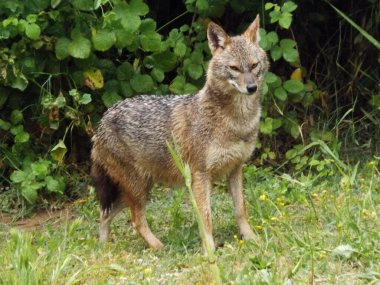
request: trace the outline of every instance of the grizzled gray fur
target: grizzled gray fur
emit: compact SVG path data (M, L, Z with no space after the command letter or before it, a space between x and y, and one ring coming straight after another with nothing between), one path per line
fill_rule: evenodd
M245 161L251 155L257 140L260 116L260 97L264 75L268 68L265 52L258 45L259 18L257 17L242 36L229 37L217 24L210 23L207 31L209 46L213 56L208 67L206 85L195 95L141 96L125 100L111 107L104 115L98 126L93 138L92 161L92 175L101 207L100 224L100 241L104 242L108 238L111 222L114 216L126 207L130 208L134 226L151 248L162 248L163 244L150 230L145 217L145 207L150 190L155 183L171 186L183 184L183 179L166 146L166 141L172 142L173 136L177 142L184 161L189 164L192 175L192 188L207 233L203 245L207 242L215 247L212 232L210 196L214 181L226 175L235 208L235 214L241 236L246 239L257 239L250 226L244 206L242 168Z

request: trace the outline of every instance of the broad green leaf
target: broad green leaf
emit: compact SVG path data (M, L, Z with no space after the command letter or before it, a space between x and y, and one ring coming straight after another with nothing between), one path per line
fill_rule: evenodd
M305 106L309 106L314 102L314 98L312 94L309 92L308 92L303 96L302 100L302 104Z
M196 49L192 52L192 53L190 57L190 58L193 63L202 64L203 64L204 60L204 58L203 54L202 49L198 49L200 48Z
M293 124L290 129L290 133L293 138L296 139L300 136L300 132L299 128L297 124Z
M278 76L275 74L271 72L267 72L265 75L265 80L267 84L271 84L275 83L278 79Z
M186 46L183 42L177 42L174 48L174 52L177 56L182 57L186 54L187 47Z
M69 43L68 50L70 55L75 58L83 59L88 58L91 52L91 43L88 39L81 36L79 36Z
M180 31L183 33L188 32L190 30L190 26L187 24L185 24L180 27Z
M269 89L268 85L265 81L263 82L262 93L264 96L268 94Z
M183 76L179 75L173 80L169 87L169 90L174 93L177 94L190 94L195 92L199 89L197 87L192 84L186 82L185 78Z
M25 143L29 141L30 137L29 133L28 133L24 131L22 132L20 132L16 134L15 139L14 139L16 143Z
M282 13L283 12L287 12L290 13L294 11L294 9L295 11L298 5L291 1L286 1L281 8Z
M185 78L183 76L179 75L172 81L169 87L169 90L174 93L177 94L182 94L184 93L184 89L186 82Z
M190 83L185 83L184 90L183 88L184 92L182 93L187 94L192 94L198 91L198 88L194 85Z
M35 23L37 21L38 17L36 14L29 14L26 18L27 22L31 24L31 23Z
M144 93L151 92L154 86L154 83L152 79L149 75L145 74L144 75L138 74L136 74L131 80L130 82L132 89L139 93Z
M41 31L40 27L36 24L34 23L30 23L32 24L27 24L25 27L25 34L31 39L36 40L40 37Z
M280 45L283 50L294 48L296 46L296 42L294 40L290 39L283 39L280 41Z
M172 70L176 67L177 61L177 56L173 53L169 51L163 51L165 52L158 53L152 54L154 55L146 56L144 59L144 65L149 68L158 68L162 70L164 72L168 72Z
M135 39L136 36L132 33L131 32L127 32L123 29L119 29L115 30L116 41L115 46L120 49L123 48L124 48L132 44Z
M72 5L76 8L80 10L87 11L92 11L94 9L94 5L93 0L71 0Z
M259 44L261 48L262 48L266 51L270 49L271 46L267 38L267 34L265 30L261 28L259 30L260 37L260 41Z
M11 82L11 87L17 89L21 91L24 91L28 85L29 82L28 81L24 74L20 72L18 72L15 79Z
M50 152L53 159L57 161L57 162L61 164L63 163L64 157L67 151L67 148L63 140L59 140L58 144L54 146Z
M23 115L21 111L16 109L17 110L13 110L11 114L11 121L12 125L16 125L23 121Z
M143 50L146 51L157 52L161 50L161 35L154 31L148 31L140 35L140 43Z
M196 3L196 7L200 10L207 10L209 8L209 4L207 0L197 0Z
M265 4L264 8L265 6L265 10L269 10L273 8L274 6L274 4L270 2L269 2L265 3Z
M51 0L51 7L54 9L60 4L62 0Z
M145 1L139 0L131 0L129 4L129 9L132 13L137 15L142 16L146 15L149 11L149 9L148 5L143 2Z
M266 36L267 41L271 43L272 45L277 44L279 40L278 35L275 31L270 31L272 32L269 32Z
M15 136L20 133L24 132L24 128L23 125L16 125L18 126L13 126L10 130L11 134Z
M30 181L25 181L21 186L21 192L22 196L26 199L28 203L33 204L37 201L38 197L38 192L37 190L41 188L43 186L41 183Z
M102 0L95 0L94 3L94 9L97 10L102 4Z
M273 10L275 11L271 11L269 14L270 18L270 23L274 23L278 21L279 21L279 20L281 17L281 12L279 11Z
M90 94L85 93L85 95L84 93L78 102L80 103L78 104L85 105L89 104L92 100L92 98Z
M55 45L55 52L57 59L61 60L64 59L70 55L69 53L69 49L70 39L63 37L58 39Z
M62 177L56 178L51 176L47 176L45 179L46 184L46 188L51 192L55 193L62 194L64 193L65 185L64 181L63 181Z
M292 22L292 14L291 14L287 12L283 12L279 20L279 25L284 28L286 29L290 29L289 28Z
M79 101L80 95L79 91L76 89L71 89L69 92L69 94L75 101Z
M121 18L121 23L124 29L124 32L128 33L132 33L136 32L139 28L141 23L141 20L139 16L130 12L126 11L128 12Z
M127 81L120 81L120 86L121 94L125 97L132 97L135 93L132 89L129 82Z
M282 54L282 49L277 45L276 45L271 48L271 56L274 62L275 61L276 61L281 58Z
M196 64L192 63L188 66L187 71L190 77L196 80L200 78L203 74L203 69L201 65L200 64Z
M141 33L144 33L150 31L155 31L157 26L157 25L156 21L150 18L148 18L141 21L141 24L139 29Z
M261 133L269 135L272 134L273 130L273 119L269 117L266 117L264 121L260 123L260 131Z
M296 93L300 92L304 90L304 85L301 81L297 80L292 80L292 79L284 82L283 86L285 89L286 90L291 93Z
M118 80L130 80L133 76L135 73L135 71L133 67L129 62L125 61L117 68L116 73L116 75Z
M115 91L117 94L120 90L120 81L115 79L110 79L112 80L107 80L105 84L105 87L104 87L106 91Z
M281 119L273 119L273 121L272 126L274 130L275 130L282 126L283 123Z
M93 29L92 32L92 41L95 49L99 51L105 51L112 47L112 46L116 41L116 37L114 33L114 32L107 30L97 30Z
M295 47L296 47L296 43L294 40L288 39L284 39L280 41L280 44L282 51L283 56L285 60L292 63L297 61L298 59L298 52Z
M13 136L14 134L14 136L18 134L23 132L24 131L24 127L23 125L19 125L17 126L13 126L10 131Z
M298 51L295 49L288 49L283 51L283 57L287 62L294 63L298 61Z
M20 183L25 180L28 179L28 174L25 172L21 170L16 170L14 171L13 171L10 177L11 181L15 183Z
M102 96L102 100L105 106L108 108L115 104L117 102L121 101L122 99L122 97L115 91L106 91Z
M66 104L66 98L63 96L59 96L55 99L54 104L59 108L63 108Z
M165 75L163 71L157 68L153 68L152 72L151 70L151 75L153 79L158 82L162 82L164 79Z
M45 160L46 161L39 161L31 164L31 166L32 174L38 178L43 178L48 174L49 170L50 162Z
M8 122L4 120L0 119L0 129L7 131L11 128L11 123Z
M100 89L104 87L104 79L101 70L94 68L93 69L87 70L83 73L84 78L85 82L85 85L89 87L89 88L93 90Z
M291 93L290 92L289 97L292 101L292 102L296 102L297 103L303 101L304 95L305 97L305 93L306 92L302 91L298 93Z
M276 98L282 101L285 101L287 98L287 93L283 87L279 87L275 89L274 94Z

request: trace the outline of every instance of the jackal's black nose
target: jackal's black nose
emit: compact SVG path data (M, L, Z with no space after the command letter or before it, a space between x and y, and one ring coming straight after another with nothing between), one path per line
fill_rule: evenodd
M251 94L255 92L256 92L257 88L257 85L254 83L250 84L249 85L248 83L247 88L248 93L252 93Z

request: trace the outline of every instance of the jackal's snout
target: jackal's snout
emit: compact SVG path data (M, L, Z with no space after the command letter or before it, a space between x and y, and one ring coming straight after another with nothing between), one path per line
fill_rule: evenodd
M256 83L250 83L252 84L248 84L247 87L248 94L249 94L251 95L257 91L257 87Z
M254 94L257 90L257 86L258 87L255 81L250 72L246 72L245 75L245 81L244 79L246 86L247 94L250 95Z

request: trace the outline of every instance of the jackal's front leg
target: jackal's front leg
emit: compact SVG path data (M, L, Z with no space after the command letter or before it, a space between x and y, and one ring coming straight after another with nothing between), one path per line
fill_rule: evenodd
M205 252L206 252L206 241L208 242L212 249L214 249L215 245L212 234L212 224L211 205L210 196L212 185L211 181L211 177L207 173L201 172L194 172L192 179L192 187L195 198L205 229L205 235L204 239L201 233L202 241L202 245Z
M240 233L243 238L247 240L257 240L257 236L253 232L248 222L247 216L244 204L243 189L243 185L242 164L232 171L228 177L229 188L231 193L235 209L235 216L237 220L237 223L239 227Z

